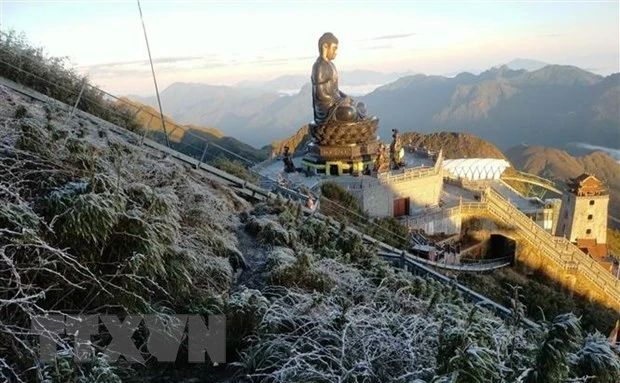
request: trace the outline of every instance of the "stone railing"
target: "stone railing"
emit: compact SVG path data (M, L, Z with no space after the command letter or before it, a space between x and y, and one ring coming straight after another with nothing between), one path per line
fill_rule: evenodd
M395 174L390 173L392 172L381 173L377 175L378 180L383 184L392 184L410 180L432 176L438 174L438 170L433 167L420 167L418 168L412 168L404 169L403 173Z
M483 193L483 201L486 205L489 212L506 223L520 230L520 234L534 247L563 269L575 271L581 274L593 284L613 298L617 305L620 305L620 281L609 272L583 252L576 246L563 238L558 238L550 234L516 208L498 192L490 188Z
M363 176L359 178L359 181L342 183L339 183L339 185L348 190L361 190L369 188L373 188L381 184L376 178L368 176Z
M461 213L461 206L455 206L455 207L439 210L441 211L424 212L420 214L406 217L400 219L400 222L404 225L410 228L414 228L419 226L431 220L436 220L448 218L459 217Z

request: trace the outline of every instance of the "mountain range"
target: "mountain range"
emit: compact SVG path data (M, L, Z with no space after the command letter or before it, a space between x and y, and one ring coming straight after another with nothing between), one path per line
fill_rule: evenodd
M213 163L222 156L231 160L259 162L269 157L270 145L259 150L233 137L225 136L220 130L210 127L206 127L189 124L185 125L176 122L168 116L164 115L165 125L171 147L195 158L202 158L204 162ZM155 108L137 101L122 97L118 102L131 106L137 110L136 117L147 130L149 137L161 142L165 141L164 132L159 112ZM204 152L205 144L214 144L209 147Z
M464 72L454 77L432 76L420 74L405 76L385 85L358 99L365 102L370 114L380 117L380 136L389 140L391 129L396 128L402 132L413 131L424 133L439 131L469 132L492 142L504 150L521 143L556 147L569 150L568 143L578 142L615 148L620 145L620 73L604 77L572 66L548 65L534 71L516 70L504 65L476 74ZM244 87L217 86L188 83L174 83L160 93L165 112L180 123L216 127L226 135L236 137L256 147L261 147L271 142L291 135L312 119L311 94L310 84L306 82L296 94L288 95L272 90L298 80L293 77L277 79L265 85L266 89L251 88L247 82ZM151 105L156 105L155 98L134 98ZM521 66L542 64L522 62ZM364 73L358 72L361 80Z
M392 82L403 76L412 75L414 72L398 72L384 73L368 70L355 70L351 71L345 71L339 74L340 78L339 85L346 91L355 87L374 85L375 87ZM306 75L284 75L268 81L243 81L238 83L236 87L243 88L262 89L260 90L275 92L282 92L286 90L295 90L295 93L310 81L310 74Z

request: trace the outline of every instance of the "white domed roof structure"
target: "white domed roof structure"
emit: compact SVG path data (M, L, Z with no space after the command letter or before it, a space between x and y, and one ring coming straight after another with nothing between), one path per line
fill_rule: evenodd
M443 167L444 171L449 173L454 177L463 178L471 180L488 180L499 179L502 173L510 166L509 162L503 159L487 158L467 158L463 159L443 159Z

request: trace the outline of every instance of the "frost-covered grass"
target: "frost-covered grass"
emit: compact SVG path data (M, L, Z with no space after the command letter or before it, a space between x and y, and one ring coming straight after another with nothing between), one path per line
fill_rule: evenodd
M81 109L108 121L125 126L132 130L138 130L142 127L135 115L135 110L122 103L116 103L109 101L104 93L91 85L89 79L85 76L79 75L67 57L53 57L48 55L42 47L37 47L27 40L24 34L19 34L12 30L7 31L0 31L0 57L4 63L0 65L0 76L4 77L38 91L50 97L72 105L78 96L82 92L80 105ZM17 108L15 118L24 117L25 108ZM82 91L83 83L86 85Z
M586 377L596 375L599 382L616 382L620 376L619 351L598 335L590 335L584 340L579 319L571 314L560 315L550 323L542 323L542 330L527 330L519 325L525 309L518 299L519 291L515 291L513 319L506 321L485 309L468 302L451 286L396 271L378 258L374 250L363 245L360 238L346 232L336 230L313 218L298 215L295 208L275 204L270 206L258 205L246 219L246 229L258 237L268 253L262 272L268 283L263 292L241 289L240 295L250 295L255 299L258 315L252 318L253 328L247 332L238 366L237 380L258 382L542 382L587 381ZM285 228L291 241L282 241L272 234Z
M83 382L143 381L160 366L148 361L144 367L109 361L97 352L87 364L72 363L68 339L60 338L62 349L53 364L38 363L35 337L28 336L31 316L58 313L156 314L164 317L172 313L227 314L228 380L258 382L536 382L583 381L585 376L597 376L595 382L617 382L620 378L618 352L599 334L583 334L578 318L570 314L559 316L540 331L525 330L518 323L525 310L516 298L513 302L516 315L507 321L466 301L454 287L398 271L376 256L376 249L364 244L360 237L303 214L299 205L278 200L253 206L211 179L134 145L89 121L77 119L63 126L54 106L28 103L0 87L0 294L0 377L10 381ZM194 369L182 364L170 369L196 380L215 381L200 374L211 371L210 366ZM92 339L98 352L106 345L106 336ZM134 340L141 348L147 335L138 330ZM27 113L15 111L20 104Z
M237 247L235 232L239 224L238 212L247 208L248 203L199 173L189 171L170 161L146 152L87 120L77 118L65 125L56 106L31 103L0 87L0 243L0 377L12 380L71 381L90 374L106 362L98 358L86 368L75 365L70 359L59 357L57 363L45 366L37 364L36 344L28 335L31 317L47 313L90 313L123 315L145 313L183 313L196 306L196 300L219 299L232 287L234 268L244 266L243 254ZM117 381L111 376L100 381ZM62 338L64 349L70 345Z

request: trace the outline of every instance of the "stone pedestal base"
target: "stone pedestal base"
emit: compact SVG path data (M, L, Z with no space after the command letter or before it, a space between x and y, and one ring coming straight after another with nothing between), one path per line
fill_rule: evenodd
M380 144L376 141L371 143L356 145L322 146L314 144L309 144L308 151L302 162L306 171L313 171L320 174L336 175L349 174L357 175L362 173L367 166L372 171L375 158Z

